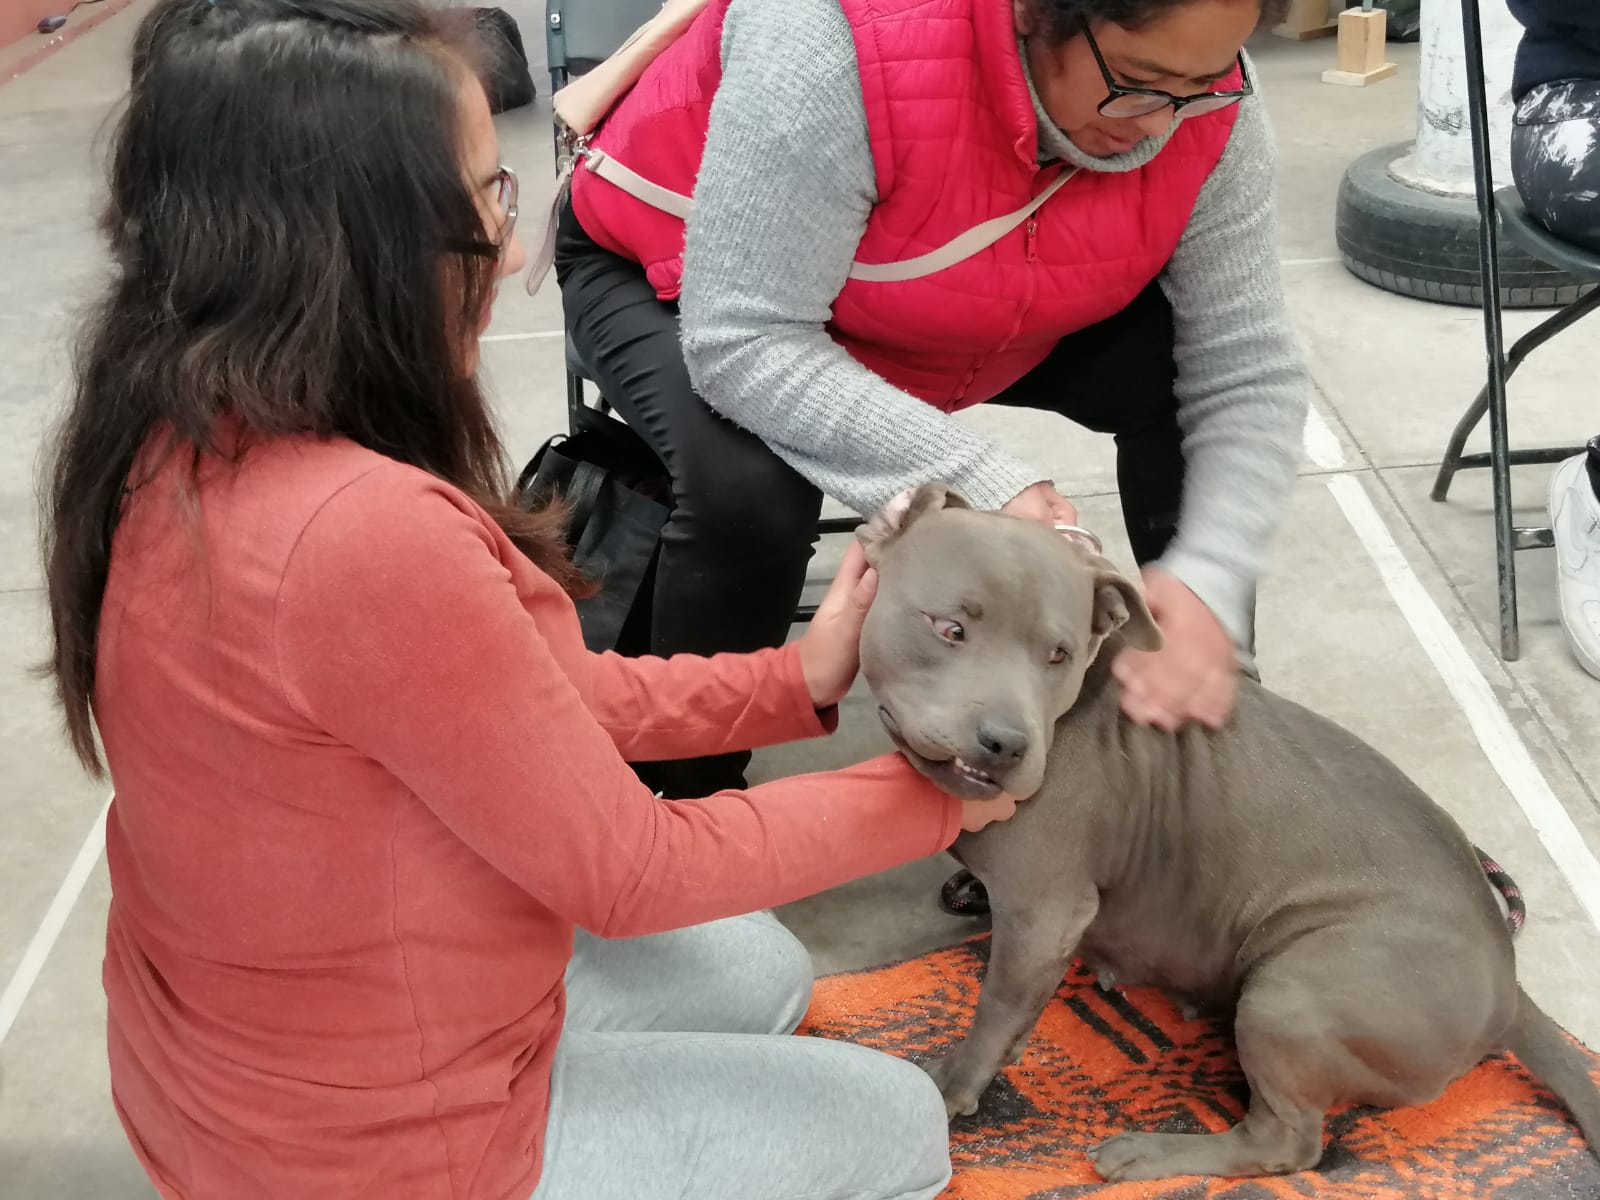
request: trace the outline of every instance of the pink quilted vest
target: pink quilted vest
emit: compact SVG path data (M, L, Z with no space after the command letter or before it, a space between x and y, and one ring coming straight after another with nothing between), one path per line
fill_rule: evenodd
M1060 338L1116 314L1159 274L1178 244L1200 190L1223 151L1237 111L1230 109L1182 122L1156 158L1142 169L1120 173L1079 171L1029 219L990 247L931 275L898 283L849 279L835 302L829 332L854 358L891 383L949 412L992 398L1040 363ZM898 262L931 252L978 223L1025 207L1062 169L1038 166L1036 120L1017 48L1010 0L840 0L854 33L879 197L856 255L858 265ZM711 102L721 76L721 30L729 0L715 0L682 37L655 60L590 143L650 182L691 195L703 150ZM683 268L684 223L581 168L573 175L573 203L578 220L597 243L642 265L662 300L678 298Z

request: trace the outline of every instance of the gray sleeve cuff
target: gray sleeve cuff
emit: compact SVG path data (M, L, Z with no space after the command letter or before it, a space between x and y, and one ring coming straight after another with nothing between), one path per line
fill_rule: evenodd
M1238 572L1176 544L1156 564L1183 583L1211 610L1237 647L1247 650L1254 646L1255 583Z

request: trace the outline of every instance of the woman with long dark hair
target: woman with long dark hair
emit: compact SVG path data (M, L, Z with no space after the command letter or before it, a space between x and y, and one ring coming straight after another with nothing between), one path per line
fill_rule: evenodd
M83 336L78 382L47 479L44 526L58 693L78 756L116 785L106 840L113 889L104 972L113 1093L132 1146L166 1197L415 1198L932 1197L949 1177L943 1106L933 1083L911 1065L855 1047L790 1037L809 996L810 960L764 908L934 851L1015 807L1006 800L968 806L936 791L899 758L679 804L653 798L623 757L696 756L821 734L850 680L872 579L853 555L800 644L741 657L625 661L584 652L554 517L508 506L503 453L473 371L498 279L520 268L515 175L500 165L487 105L464 46L413 0L158 0L139 29L105 214L114 278Z

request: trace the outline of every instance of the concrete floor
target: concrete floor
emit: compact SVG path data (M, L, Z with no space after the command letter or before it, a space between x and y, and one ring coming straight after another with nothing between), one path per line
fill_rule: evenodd
M1370 90L1331 89L1318 81L1332 46L1265 40L1256 51L1281 147L1282 255L1288 298L1313 365L1317 391L1311 448L1259 607L1262 666L1274 687L1344 722L1399 762L1505 863L1526 890L1531 918L1520 949L1528 989L1574 1032L1600 1047L1600 933L1577 896L1600 888L1591 849L1600 846L1600 686L1572 662L1558 627L1552 558L1545 551L1522 556L1524 658L1508 668L1491 652L1494 592L1487 478L1462 476L1448 506L1427 501L1431 468L1458 413L1478 385L1483 342L1476 312L1402 300L1359 283L1337 263L1332 227L1335 191L1344 167L1369 147L1410 137L1414 125L1415 48L1395 47L1400 77ZM124 83L127 44L144 0L0 90L0 881L0 1200L150 1196L112 1116L104 1063L99 967L107 886L96 843L106 787L84 781L63 747L48 692L27 674L45 646L32 486L40 438L62 404L71 324L101 278L102 249L92 224L102 180L96 158L108 113ZM934 897L951 864L941 856L792 907L785 915L809 942L823 971L878 962L970 934L973 925L941 915ZM523 456L562 424L559 313L554 286L538 298L505 294L484 356L511 447ZM1550 348L1517 379L1513 435L1524 444L1572 443L1596 431L1592 333L1577 332ZM980 410L972 420L1055 473L1098 531L1120 528L1109 445L1049 417ZM551 161L544 103L501 120L504 159L521 170L529 223L536 222ZM857 702L833 741L766 754L758 764L763 776L857 760L880 748L873 722ZM1544 503L1544 469L1517 472L1518 499L1534 519ZM535 5L513 4L532 44L539 40ZM825 548L816 573L825 576L837 546Z

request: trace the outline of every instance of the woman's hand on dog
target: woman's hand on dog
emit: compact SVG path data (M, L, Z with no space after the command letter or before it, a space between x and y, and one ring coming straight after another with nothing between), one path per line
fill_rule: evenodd
M962 800L961 828L967 833L976 833L992 823L1009 819L1015 814L1019 801L1014 797L1002 794L991 799L981 800Z
M858 542L852 541L832 584L798 645L803 676L814 706L820 710L830 708L839 703L852 685L859 667L859 647L862 625L877 589L878 573L867 565L864 550Z
M1112 667L1120 686L1123 712L1134 721L1173 732L1193 721L1210 728L1221 728L1231 715L1237 695L1239 671L1235 644L1211 610L1182 582L1161 568L1149 567L1143 573L1146 600L1166 642L1157 652L1122 651Z
M1001 511L1007 514L1037 521L1047 525L1064 524L1076 524L1078 520L1076 507L1060 494L1050 482L1039 482L1032 485L1002 506Z

